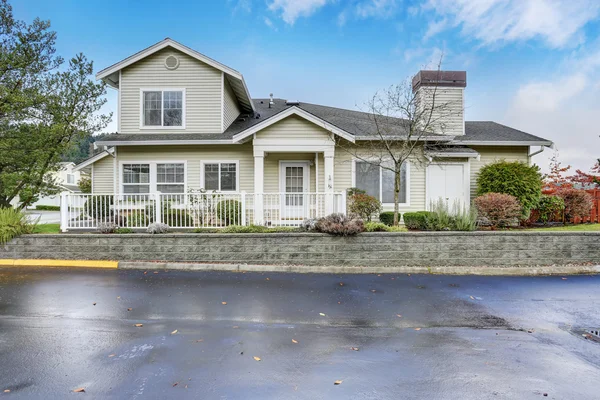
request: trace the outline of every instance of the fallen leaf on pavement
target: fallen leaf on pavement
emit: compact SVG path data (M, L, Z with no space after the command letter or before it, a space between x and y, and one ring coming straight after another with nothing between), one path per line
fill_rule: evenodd
M476 299L472 296L468 296L470 297L470 299L474 300Z
M160 273L157 271L152 272L155 274L156 274Z
M8 393L12 392L8 389L4 390L4 393Z
M115 356L117 354L111 354L107 357L111 358Z
M148 274L147 273L147 271L144 271L144 275Z
M566 280L569 278L563 277L562 276L562 280Z
M117 299L121 299L121 296L117 296Z
M351 347L351 350L355 351L359 351L359 348L357 347Z
M203 339L199 339L195 341L196 343L203 342Z
M339 385L344 381L340 380L336 380L335 382L334 380L334 385Z
M133 326L137 327L143 327L143 324L139 323L138 323Z
M180 382L175 382L172 386L174 387L178 385L179 383Z
M267 281L271 279L270 278L266 278Z
M177 333L178 331L179 330L175 330L171 332L171 335L173 335Z
M344 284L345 283L341 282L340 281L339 286L344 286Z
M132 311L132 308L127 308L127 311Z
M374 289L369 290L373 293L374 293L377 291Z
M402 317L402 315L398 314L395 315L400 318Z
M256 356L255 356L252 358L256 361L261 361L261 358Z
M228 303L224 301L223 300L222 305L226 305Z
M94 307L97 303L95 302L93 303Z
M298 344L298 341L294 339L292 339L292 343L297 344Z
M327 315L323 313L319 313L320 316L325 316Z
M421 330L420 326L419 328L414 328L415 331L420 331Z
M78 389L74 389L73 392L79 393L81 392L85 392L85 389L83 388L76 388Z
M231 328L235 329L239 329L239 326L234 326Z

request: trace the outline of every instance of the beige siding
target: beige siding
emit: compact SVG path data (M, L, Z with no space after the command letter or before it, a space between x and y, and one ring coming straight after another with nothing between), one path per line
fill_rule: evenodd
M268 141L271 143L276 139L280 144L285 145L285 140L297 146L309 141L313 144L315 140L325 144L332 144L330 133L326 130L313 123L306 120L298 116L292 115L264 129L257 133L257 139L255 139L255 144L259 144L263 141Z
M93 193L113 193L114 191L113 179L114 163L114 158L111 156L106 156L93 164L93 176L92 189Z
M525 163L529 163L529 147L525 146L469 146L479 152L481 156L479 161L475 159L471 159L470 167L471 181L471 198L474 199L477 191L477 179L480 169L485 165L498 160L515 161L520 161Z
M424 160L420 158L420 152L410 159L409 191L410 205L406 206L400 206L400 212L419 211L424 210L426 202L425 183L425 165ZM349 145L344 145L341 147L337 147L334 160L334 191L341 191L353 186L352 167L352 161L355 155L361 155L366 157L373 152L366 152L362 153L359 145L358 149L355 147L349 147ZM384 205L384 210L393 210L393 205Z
M242 145L184 146L135 146L119 147L118 152L118 162L135 161L173 161L178 160L187 161L187 188L199 189L201 185L201 161L215 161L224 160L228 161L239 160L239 179L241 191L253 192L254 186L254 161L252 147L251 143Z
M432 128L435 133L454 135L464 135L464 88L439 87L435 88L429 87L420 87L418 94L418 98L421 104L429 109L433 109L432 120Z
M274 193L281 192L280 183L281 176L280 161L308 161L313 163L309 167L309 171L310 187L306 190L312 193L317 192L315 176L316 171L315 164L315 153L269 153L264 161L264 189L265 193ZM323 168L323 164L321 163L319 167L320 169L319 174L322 182ZM322 186L318 191L323 192Z
M220 133L222 129L221 109L222 99L222 72L187 55L171 48L166 48L125 68L121 72L121 133L166 133L170 132L181 133L185 132L196 133ZM179 129L140 129L141 105L140 88L186 88L186 107L185 130ZM180 66L174 70L167 70L164 64L165 58L169 55L174 55L180 59Z
M224 119L224 130L226 130L237 118L240 114L240 109L238 105L237 99L227 79L224 79L224 103L223 107Z

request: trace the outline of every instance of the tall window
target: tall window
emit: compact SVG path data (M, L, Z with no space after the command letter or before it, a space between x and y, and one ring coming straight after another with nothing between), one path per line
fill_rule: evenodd
M67 184L73 184L75 183L75 179L74 174L67 174Z
M227 191L237 191L237 163L227 162L216 162L212 163L204 163L204 190Z
M182 90L174 91L167 91L153 90L143 92L143 126L150 127L154 126L175 127L182 127L184 116L184 95Z
M355 186L360 189L365 190L370 195L385 203L394 203L394 173L391 171L364 161L355 161ZM407 174L408 166L405 162L401 168L401 175L399 199L399 203L407 203L408 172Z
M157 191L164 193L184 193L185 189L184 164L176 164L173 163L169 164L157 164Z
M150 164L123 164L123 192L127 194L148 193L150 192Z

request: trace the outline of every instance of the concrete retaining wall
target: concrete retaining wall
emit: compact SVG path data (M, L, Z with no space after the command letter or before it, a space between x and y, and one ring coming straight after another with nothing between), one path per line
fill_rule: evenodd
M573 233L569 232L477 232L468 233L446 232L404 233L367 233L347 238L305 233L261 234L186 234L148 235L144 234L110 235L88 234L28 235L17 238L0 248L0 259L73 259L94 260L195 262L200 263L231 263L350 266L470 266L563 265L575 263L600 263L600 232Z

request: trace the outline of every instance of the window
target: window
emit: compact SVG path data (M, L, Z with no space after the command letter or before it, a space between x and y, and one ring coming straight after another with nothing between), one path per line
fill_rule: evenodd
M203 164L204 170L204 189L214 191L237 191L237 162L208 162Z
M184 95L184 90L147 90L142 92L143 113L142 124L143 127L184 127L184 110L185 106Z
M163 193L185 193L185 184L184 186L185 179L184 164L179 164L171 163L169 164L157 164L157 191Z
M150 164L123 164L123 193L129 194L148 193L150 192Z
M370 195L378 199L383 203L394 203L394 172L380 167L364 161L355 161L355 186L360 189L365 190ZM408 164L404 163L401 169L401 177L399 199L399 203L408 203L407 199L408 179Z
M67 174L67 184L74 184L75 182L75 178L73 174Z
M144 163L126 163L122 164L122 193L127 194L146 194L154 192L158 192L168 194L183 194L186 190L186 172L185 163L171 162L148 162Z

